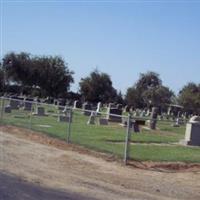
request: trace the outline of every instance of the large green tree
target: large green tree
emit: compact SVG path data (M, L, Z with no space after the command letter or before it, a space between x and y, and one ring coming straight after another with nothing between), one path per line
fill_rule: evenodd
M125 100L126 104L133 106L135 108L139 108L143 107L143 102L141 100L141 96L139 92L135 87L136 86L133 86L128 88L126 93Z
M68 65L65 62L61 57L57 56L52 57L52 56L47 57L43 56L44 57L38 57L34 58L34 66L32 72L32 77L36 77L34 78L33 78L32 82L34 85L38 85L41 89L43 95L46 96L56 97L60 97L68 91L69 91L70 85L73 81L73 72L68 69Z
M3 65L8 83L14 83L21 86L21 92L25 88L32 90L39 89L43 97L49 96L50 97L60 97L64 95L70 89L70 85L73 81L73 72L68 69L68 65L65 63L64 59L58 56L32 56L27 53L21 53L17 54L12 52L4 56L3 61Z
M191 82L187 84L180 90L178 97L178 100L180 104L184 107L184 110L190 113L199 114L200 114L200 84L196 84Z
M82 78L79 84L80 88L80 92L86 101L95 102L101 101L102 102L106 102L113 101L116 96L117 92L113 87L112 84L112 82L109 75L105 73L101 73L97 70L96 70L92 72L91 71L90 75L85 78Z
M126 95L126 100L128 104L138 108L141 108L154 106L163 107L171 102L171 99L174 94L173 93L169 88L162 85L162 81L160 78L158 73L152 72L148 72L146 73L141 73L139 78L138 80L132 87L128 88Z
M5 71L7 81L13 82L23 86L26 86L30 84L31 73L30 72L32 68L31 67L31 63L32 65L30 54L22 52L22 53L17 54L12 52L13 53L6 54L3 59L3 67Z

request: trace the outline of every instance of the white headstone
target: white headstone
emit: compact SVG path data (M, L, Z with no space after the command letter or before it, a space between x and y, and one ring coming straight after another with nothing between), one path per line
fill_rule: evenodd
M96 113L97 111L97 113L100 112L101 104L101 102L98 102L97 107Z
M193 116L189 121L186 126L185 139L186 144L191 145L200 146L200 117L198 116Z

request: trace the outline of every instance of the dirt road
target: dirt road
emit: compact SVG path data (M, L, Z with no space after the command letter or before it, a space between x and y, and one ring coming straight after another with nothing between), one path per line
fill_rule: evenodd
M79 152L70 149L58 148L51 144L45 144L39 136L30 138L21 133L20 131L13 133L1 129L0 134L0 200L12 200L10 199L20 200L26 199L31 200L41 199L56 200L70 199L75 200L100 200L157 200L182 199L200 200L200 170L195 172L184 171L173 173L139 169L131 167L126 167L117 162L109 162L99 157L98 158L92 155L83 154Z

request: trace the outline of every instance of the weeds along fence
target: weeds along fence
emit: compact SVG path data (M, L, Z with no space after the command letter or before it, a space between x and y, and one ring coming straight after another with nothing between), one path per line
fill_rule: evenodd
M110 121L108 119L108 114L103 112L98 112L91 110L86 110L63 106L19 99L1 97L0 117L0 121L1 125L11 125L25 128L33 130L39 132L44 133L50 136L58 138L64 140L68 143L72 143L80 145L94 150L111 154L114 157L123 159L126 164L129 157L130 125L130 116L109 114L109 116L114 120ZM123 126L118 123L112 122L113 121L119 122L123 120L126 121L127 126Z

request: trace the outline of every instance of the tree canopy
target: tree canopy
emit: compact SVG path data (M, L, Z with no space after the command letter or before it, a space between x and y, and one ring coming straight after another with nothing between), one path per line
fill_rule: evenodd
M108 74L100 72L97 70L92 71L89 75L82 79L79 83L80 90L76 93L70 91L70 85L74 82L73 75L74 73L69 69L67 64L61 56L34 56L26 52L16 53L12 52L5 55L0 63L0 93L4 92L29 94L33 96L48 97L64 97L74 99L78 99L83 98L83 100L93 102L98 102L100 101L104 103L112 102L131 105L135 108L143 108L155 106L159 107L163 110L164 107L169 104L174 103L182 105L187 112L200 114L200 84L196 84L192 82L185 85L180 91L177 98L168 87L163 85L159 74L151 71L145 73L141 73L138 79L133 86L128 88L126 92L125 99L121 92L116 90L113 86L111 78Z
M90 75L85 78L82 78L79 84L80 86L80 92L86 101L95 102L101 101L102 102L108 102L113 100L117 93L115 89L113 88L112 83L112 82L109 75L105 73L101 73L97 70L96 70L92 72L91 71Z
M191 82L187 84L180 90L178 97L178 100L180 104L184 107L184 110L190 113L193 113L200 114L200 84L196 84L192 82Z
M73 81L73 72L68 69L68 66L62 58L58 56L31 56L30 54L22 52L18 54L14 53L10 53L4 56L3 61L3 68L5 71L7 82L16 84L21 87L22 91L26 86L30 90L39 89L42 96L46 96L57 97L61 96L69 90L70 85Z
M131 87L127 89L126 98L126 100L128 104L133 106L136 108L141 108L153 106L163 107L171 102L171 97L174 95L172 91L167 87L162 85L162 81L157 73L153 72L148 72L146 73L142 73L139 78L137 82Z

